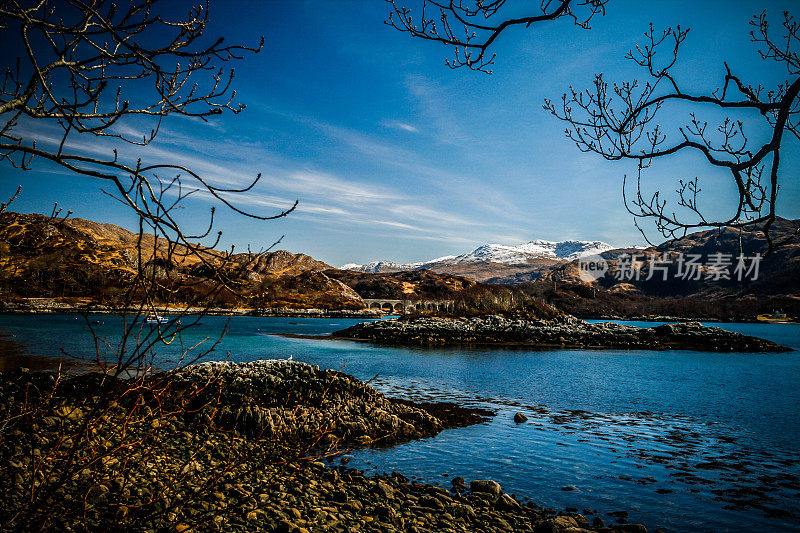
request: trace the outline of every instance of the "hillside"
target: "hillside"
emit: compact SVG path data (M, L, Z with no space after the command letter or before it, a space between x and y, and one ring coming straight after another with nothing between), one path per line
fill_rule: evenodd
M17 298L79 298L85 301L112 306L120 303L136 272L140 261L136 246L138 235L115 225L76 218L57 222L39 214L2 213L0 217L0 303ZM384 298L455 299L462 291L481 285L466 278L424 270L383 274L368 274L338 270L305 254L296 254L282 250L261 254L227 254L204 247L201 252L205 261L220 268L231 282L237 286L236 294L226 291L219 295L215 304L228 307L351 310L366 309L362 298ZM152 235L143 235L141 261L147 273L155 270L161 287L157 299L163 303L186 303L213 287L214 270L194 255L184 256L185 250L179 246L169 262L166 258L166 241L156 241Z
M580 279L578 263L543 257L524 264L462 261L440 266L440 272L420 268L390 272L360 272L336 269L307 255L280 250L262 254L228 254L208 248L200 250L205 261L220 268L237 292L223 291L214 303L222 307L351 310L366 309L363 298L412 299L453 299L466 308L496 311L535 308L545 301L566 312L582 316L626 316L663 315L751 319L777 308L796 317L800 312L800 221L778 220L773 228L773 239L781 245L759 263L758 279L711 280L704 269L699 279L685 280L676 277L676 264L669 267L667 282L658 275L648 280L648 265L643 263L640 279L616 279L612 272L626 256L657 254L664 258L721 253L737 256L740 246L746 257L766 251L764 236L756 232L742 233L726 229L694 233L682 240L643 250L634 248L605 250L601 254L612 268L593 284ZM141 261L146 272L155 273L159 281L156 300L170 304L194 301L214 287L214 271L195 256L184 257L179 246L171 261L165 260L166 243L144 234L141 260L136 250L137 235L118 226L79 219L56 221L37 214L0 213L0 304L19 298L69 298L112 306L121 304ZM212 303L200 297L199 304ZM487 278L492 284L474 280ZM482 257L490 257L491 248Z
M777 219L769 233L776 247L767 255L767 242L762 232L753 230L742 232L729 228L702 231L691 234L680 240L666 243L642 250L620 249L603 252L600 256L608 260L609 270L598 280L597 285L613 291L635 292L652 296L682 296L725 297L766 296L800 296L800 220ZM660 271L650 274L650 266L646 259L642 263L640 278L620 279L619 271L615 272L620 266L620 259L632 254L647 258L654 254L668 266L666 274ZM578 262L574 261L558 267L542 276L541 282L581 282ZM700 258L701 267L699 279L690 279L696 276L680 277L679 262L681 257L687 259L693 256ZM757 276L754 272L738 280L735 274L736 259L741 253L745 257L749 268L752 264L752 258L759 255ZM710 264L717 253L732 262L727 270L730 279L715 279Z
M163 301L168 293L178 288L176 299L185 301L195 298L211 287L212 270L196 256L184 256L185 249L178 247L167 265L165 240L158 241L151 235L143 235L141 260L137 251L137 235L118 226L79 219L55 221L38 214L0 213L0 294L3 299L18 297L42 297L51 298L74 297L88 298L95 303L115 304L119 302L137 271L140 261L148 268L156 269L164 287ZM358 294L348 287L322 273L332 267L303 254L294 254L281 250L260 255L244 254L227 255L219 251L206 248L201 252L208 263L222 267L227 276L240 287L236 294L224 293L220 296L222 304L231 306L342 309L361 309L365 306Z
M776 245L772 253L758 261L758 273L743 276L740 281L735 273L736 259L741 252L746 259L767 253L766 238L758 231L741 232L732 229L710 230L693 233L683 239L642 250L623 249L606 251L599 255L608 261L609 270L595 282L588 283L580 277L578 261L562 264L535 281L518 286L526 293L543 299L565 311L580 316L633 316L660 315L690 317L710 317L728 320L739 319L753 319L758 315L768 315L777 310L794 317L800 316L800 220L778 219L769 233ZM639 279L620 279L618 268L633 253L646 256L653 254L666 262L666 272L656 271L650 277L650 267L645 259L642 263ZM699 256L703 264L698 276L679 277L679 257ZM729 279L717 279L708 263L715 254L730 256ZM752 266L751 258L745 265Z
M458 276L446 274L440 274L427 270L418 270L389 273L364 273L345 270L331 269L324 272L327 276L340 281L353 289L364 298L415 299L453 299L465 290L482 285L470 279Z

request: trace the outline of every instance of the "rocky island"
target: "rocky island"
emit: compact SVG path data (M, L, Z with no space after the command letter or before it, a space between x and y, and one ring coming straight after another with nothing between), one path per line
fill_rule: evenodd
M475 317L412 317L361 323L334 333L335 337L391 344L418 345L501 344L547 348L560 347L567 348L663 350L676 349L723 352L780 352L792 350L770 341L692 322L668 324L645 328L611 322L592 323L567 315L548 320L517 316L488 315Z

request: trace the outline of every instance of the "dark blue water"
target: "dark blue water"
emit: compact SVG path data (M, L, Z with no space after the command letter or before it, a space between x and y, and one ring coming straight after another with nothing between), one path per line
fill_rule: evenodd
M228 333L209 358L243 361L264 358L292 358L353 374L391 395L417 399L447 400L494 409L498 415L485 424L443 432L437 437L381 450L362 450L354 453L350 465L369 471L398 472L449 488L451 477L496 479L508 491L544 506L596 512L608 522L616 521L605 513L624 509L631 514L627 520L670 531L800 530L800 386L800 351L783 354L720 354L684 351L655 352L612 350L439 349L397 348L334 340L283 338L271 333L327 334L357 321L353 320L236 317L228 323ZM95 349L82 320L68 315L38 316L0 316L0 330L12 334L26 352L38 356L56 356L60 348L76 354ZM800 326L781 324L718 324L724 328L758 336L800 349ZM206 316L201 326L183 336L185 347L209 338L200 348L207 347L228 319ZM99 315L97 328L112 348L120 322L113 317ZM162 356L177 356L178 343L158 348ZM519 411L529 417L527 424L513 424L512 415Z

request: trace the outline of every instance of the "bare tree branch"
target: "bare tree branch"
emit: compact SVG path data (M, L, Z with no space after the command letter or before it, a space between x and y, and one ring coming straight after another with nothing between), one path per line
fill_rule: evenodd
M651 25L645 36L645 42L628 53L627 58L647 72L647 80L609 84L601 74L596 75L593 88L582 91L571 89L557 102L546 100L544 108L568 124L566 134L581 151L598 153L608 160L632 160L637 162L638 171L633 195L623 188L625 206L634 217L652 220L660 233L667 238L680 238L690 229L706 227L761 227L766 235L776 216L776 205L783 171L779 165L786 131L799 139L796 118L800 109L800 63L797 56L798 24L788 12L783 14L784 34L779 42L770 34L766 14L762 12L751 20L753 42L759 44L762 58L775 60L786 65L788 77L771 90L746 83L725 64L720 87L709 94L693 94L685 90L673 74L680 47L690 31L679 27L656 32ZM723 169L729 173L738 193L738 200L725 218L707 217L707 209L698 201L701 190L698 177L678 180L676 191L678 211L671 209L668 201L660 191L648 195L642 192L642 172L658 159L684 152L700 154L710 166ZM663 118L665 106L680 102L695 104L697 111L690 111L687 122L670 132L656 119ZM714 127L697 116L708 109L724 113L738 112L742 117L727 115ZM746 131L765 131L769 132L764 141L759 142Z
M221 230L214 234L216 208L193 229L185 228L177 215L187 197L199 190L240 215L259 220L282 218L294 210L297 202L276 213L254 213L238 208L236 199L252 191L261 175L239 188L220 188L199 173L180 164L149 164L109 148L107 158L72 150L70 140L78 136L145 146L154 140L167 116L182 116L205 120L224 112L239 113L246 107L235 102L234 70L224 66L244 53L261 51L264 40L254 47L228 44L221 38L208 43L204 34L209 20L208 3L190 9L184 18L176 20L163 16L159 0L133 0L117 3L106 0L0 0L0 31L17 45L3 51L0 79L0 162L25 171L47 161L77 176L94 178L107 187L101 190L134 213L139 223L132 255L120 269L116 287L123 287L113 300L123 322L117 338L106 338L96 327L87 310L83 320L95 347L94 352L62 355L100 373L76 420L33 464L24 507L15 510L9 527L20 530L49 529L49 505L64 486L78 484L75 494L90 496L102 483L84 472L103 470L107 459L121 460L123 473L147 463L165 442L162 428L171 417L190 415L190 404L201 391L176 389L170 378L181 368L215 352L225 332L197 343L184 344L184 332L198 323L225 296L241 290L249 270L261 253L234 254L232 250L214 250L221 240ZM157 497L171 499L173 507L180 501L169 485L116 525L123 529L141 529L143 525L167 521L171 506L153 507ZM193 498L214 487L249 456L245 453L206 473ZM58 378L40 405L24 405L21 416L28 420L59 406L44 405L61 394ZM53 230L68 230L67 218L56 205L43 222L42 240ZM151 122L149 131L123 126L132 117ZM60 135L56 142L44 142L44 132L56 125ZM152 320L165 305L173 308L168 321ZM20 188L0 208L0 215L19 194ZM165 358L161 349L171 345L174 356ZM177 463L163 469L164 476L172 476ZM182 463L177 469L179 477L187 474ZM189 269L202 270L203 275L192 275Z
M630 193L630 179L623 180L623 201L641 232L637 219L650 219L665 238L679 238L692 228L761 226L770 244L768 229L775 219L781 179L786 179L779 160L787 139L800 140L798 117L800 110L800 59L798 52L800 25L787 11L783 13L782 36L770 31L765 11L752 18L750 36L763 59L785 65L787 78L769 89L757 82L748 82L724 63L719 88L709 94L696 93L684 86L675 73L681 47L690 31L679 26L656 32L651 23L642 43L625 56L646 73L644 79L609 84L601 73L595 76L592 88L584 90L569 89L559 101L546 99L543 108L567 123L566 134L582 152L598 153L608 160L630 160L638 163L634 192ZM508 11L505 0L423 0L418 14L394 0L386 0L393 7L386 24L417 38L453 45L456 58L445 61L450 68L465 67L487 73L496 56L488 51L501 33L515 26L529 27L535 23L567 16L584 29L595 15L604 15L607 0L586 0L582 2L543 0L538 13L502 19ZM682 153L699 153L710 167L727 171L738 192L738 199L726 217L711 217L700 201L701 185L698 177L677 180L675 210L661 191L648 194L642 190L642 172L656 160ZM693 105L684 124L670 130L662 108ZM708 112L724 115L715 126L700 117ZM765 140L756 140L765 129L770 133Z
M130 3L125 10L106 0L67 0L54 4L47 2L21 4L14 0L0 1L0 29L9 34L18 34L21 55L5 67L0 89L0 159L19 169L29 169L36 158L47 159L75 173L111 182L117 198L147 220L163 224L188 246L188 238L173 219L163 213L155 203L156 193L162 179L158 173L180 172L184 181L194 181L196 186L238 213L255 219L268 220L284 216L296 208L297 203L274 215L262 215L238 209L230 197L250 191L260 179L260 174L248 185L239 189L227 189L216 187L198 174L180 165L148 165L141 162L121 162L115 149L106 159L66 151L69 138L78 134L113 138L137 145L148 145L157 135L165 118L173 114L205 120L226 110L239 114L246 106L234 103L235 93L231 87L235 71L222 66L246 52L258 53L263 47L263 37L256 47L226 44L222 38L208 44L203 39L209 15L208 3L192 8L183 20L169 20L155 13L159 0L145 0ZM58 125L62 134L56 150L46 149L35 133L16 134L21 118ZM144 134L126 133L119 125L126 117L138 115L152 120L152 128Z
M414 20L412 9L398 4L396 0L385 0L391 4L392 9L385 23L413 37L439 42L454 48L454 58L446 60L446 65L453 69L463 67L491 74L489 68L494 62L496 54L489 55L489 50L494 42L504 31L517 26L528 28L533 24L565 17L572 19L575 25L587 30L590 20L596 15L604 15L606 0L542 0L539 13L528 16L507 19L494 24L495 17L502 15L505 0L422 0L418 20Z

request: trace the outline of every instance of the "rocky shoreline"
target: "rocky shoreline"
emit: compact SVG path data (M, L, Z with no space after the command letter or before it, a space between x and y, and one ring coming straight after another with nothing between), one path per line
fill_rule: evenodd
M377 318L383 316L382 311L371 309L355 310L306 308L298 309L283 307L250 309L246 308L212 308L161 306L154 306L151 311L161 314L179 314L221 316L243 316L333 318ZM91 303L73 303L53 298L28 298L21 301L9 302L0 301L0 313L19 314L82 313L113 314L134 314L142 310L137 308L123 308Z
M22 522L37 529L70 531L124 530L147 531L242 531L291 532L326 531L438 531L643 532L647 530L613 513L605 517L618 523L607 527L602 517L544 509L530 502L521 502L492 481L454 478L451 491L410 481L400 474L369 476L338 463L337 454L357 447L383 445L432 436L444 429L479 422L492 413L461 408L452 404L421 404L392 400L349 375L291 361L257 361L249 363L203 363L143 384L150 394L162 390L157 402L146 395L129 401L124 394L97 410L97 391L109 382L97 373L63 377L50 372L13 371L0 374L0 529L16 530ZM81 465L40 502L41 514L25 515L33 509L30 498L43 479L59 475L58 464L72 449ZM85 442L75 442L82 428L87 429ZM122 446L123 434L137 446Z
M691 322L668 324L645 328L611 322L590 323L568 315L549 320L491 315L465 318L427 317L404 318L361 323L334 333L333 337L403 345L449 345L494 344L520 345L543 348L566 348L659 350L674 349L720 352L783 352L792 350L769 341Z
M578 314L577 317L584 320L619 321L652 322L672 322L677 323L690 322L713 323L743 323L760 324L769 323L792 324L800 324L800 322L788 319L765 320L757 317L751 318L738 317L734 318L702 317L687 317L671 315L632 315L628 316L610 315Z

